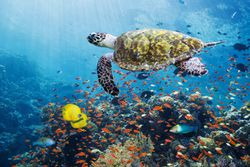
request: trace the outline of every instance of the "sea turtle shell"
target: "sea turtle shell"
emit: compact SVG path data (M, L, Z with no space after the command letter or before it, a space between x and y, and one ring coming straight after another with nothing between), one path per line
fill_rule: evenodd
M156 29L146 29L142 30L129 31L125 33L118 37L115 44L114 53L114 60L121 68L132 71L151 70L158 70L164 68L170 64L174 64L187 59L191 57L196 53L200 51L204 47L204 43L200 40L183 34L178 32L166 30Z

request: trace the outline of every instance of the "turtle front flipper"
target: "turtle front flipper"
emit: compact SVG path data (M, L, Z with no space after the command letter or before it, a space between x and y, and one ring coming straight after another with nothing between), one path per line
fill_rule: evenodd
M206 74L207 74L208 70L206 69L204 64L202 63L198 57L193 57L189 59L184 61L179 62L175 64L179 69L180 70L188 73L189 74L196 76L200 76Z
M115 85L113 76L112 71L112 66L111 62L113 55L114 54L107 54L103 56L99 59L97 66L97 70L98 78L99 83L101 84L105 91L114 96L117 96L119 94L119 90L116 85Z

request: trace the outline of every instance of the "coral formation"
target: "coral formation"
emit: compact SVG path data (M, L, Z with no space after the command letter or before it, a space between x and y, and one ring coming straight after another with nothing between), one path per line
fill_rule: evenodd
M123 167L127 167L132 166L136 164L143 164L151 162L147 159L151 156L154 149L154 147L152 141L141 133L136 136L136 138L130 138L126 141L123 143L119 143L109 146L108 149L101 153L97 161L93 162L92 165L96 167L116 166Z
M247 117L249 113L248 104L244 105L239 111L234 109L234 113L227 113L216 116L213 107L205 100L212 100L196 92L190 95L185 95L181 92L176 91L169 95L161 97L157 97L153 96L145 103L135 97L132 102L121 100L119 105L111 105L104 101L101 103L88 101L83 105L82 109L88 116L93 123L82 129L72 129L61 117L61 107L55 104L46 106L43 111L42 117L46 127L39 132L44 136L49 137L56 141L56 145L46 149L37 147L36 150L44 150L45 154L37 153L35 154L42 157L39 161L34 158L25 161L28 163L37 163L41 165L51 164L56 166L69 165L83 165L91 164L94 166L138 166L142 165L149 166L175 165L184 166L202 166L227 165L246 166L249 162L248 152L249 145L247 140L237 136L238 132L242 130L241 125L246 127L249 123ZM169 130L177 124L184 124L197 126L199 130L186 134L171 133ZM23 161L19 159L14 162ZM58 158L58 156L66 158Z

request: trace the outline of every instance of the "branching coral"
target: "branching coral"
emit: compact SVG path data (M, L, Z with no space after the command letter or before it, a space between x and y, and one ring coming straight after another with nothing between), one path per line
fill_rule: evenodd
M125 142L124 144L120 143L114 144L110 146L109 147L106 151L101 153L98 160L92 164L93 166L98 167L114 166L115 167L129 167L136 163L144 162L147 159L144 157L150 156L154 149L152 141L147 137L140 133L134 139L133 137L126 141Z

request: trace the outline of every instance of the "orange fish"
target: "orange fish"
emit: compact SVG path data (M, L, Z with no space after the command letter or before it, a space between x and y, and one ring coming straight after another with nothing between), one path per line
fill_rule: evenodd
M52 151L56 153L63 152L61 151L63 150L59 149L54 148Z
M110 139L111 144L112 143L115 143L117 141L114 139Z
M114 158L118 158L114 155L116 154L111 153L110 155Z
M193 120L193 118L191 114L186 114L185 117L185 119L189 120Z
M179 144L180 145L176 146L176 150L178 151L188 149L184 146Z
M102 143L106 143L108 141L106 139L102 139L101 141Z
M137 121L139 119L141 119L141 116L136 116Z
M58 136L60 133L65 134L66 130L63 130L59 128L55 131Z
M169 137L174 140L175 139L174 136L170 135Z
M165 106L163 107L170 108L171 110L172 106L172 105L168 103L162 104Z
M131 121L127 123L131 125L136 124L136 121Z
M216 147L215 149L217 153L222 155L223 153L221 148Z
M166 127L172 127L172 125L167 122Z
M171 143L173 141L169 139L165 139L165 140L164 144Z
M120 114L118 113L117 113L112 116L116 117Z
M79 152L81 153L78 153L74 156L83 156L87 155L83 152Z
M198 159L201 159L203 155L203 153L200 153L198 157Z
M148 153L144 152L139 154L139 158L146 156Z
M109 133L110 135L111 131L107 128L102 128L102 131L106 132L104 133Z
M136 130L133 130L134 133L139 133L141 131L134 129Z
M211 158L213 158L213 154L209 151L203 150L204 154Z
M131 159L130 159L125 163L129 164L134 161Z
M126 129L125 128L124 133L130 133L131 131L131 129Z
M140 112L144 113L146 111L142 108L138 109L140 110Z
M137 97L134 93L134 98L132 99L138 103L142 102L141 101L138 96Z
M76 164L81 164L86 162L83 160L78 160L77 159Z
M127 106L127 102L124 100L119 102L122 108L125 108Z
M78 128L77 131L78 133L85 132L87 131L84 129Z
M233 140L229 134L226 134L226 136L229 141L231 145L236 145L236 144Z
M95 117L100 117L104 114L101 113L99 113L95 115L97 116Z
M41 149L41 153L44 155L46 152L46 150L45 149Z
M114 162L112 159L108 159L108 162L112 167Z
M82 99L78 99L77 102L80 103L84 101Z
M193 156L194 157L190 157L195 161L199 161L199 159Z
M85 163L83 163L81 167L88 167L88 165L85 161Z
M47 106L54 106L55 104L51 102L47 104L49 105Z
M196 145L193 143L189 143L189 148L192 149L194 149L192 148Z
M250 161L250 157L247 155L240 157L243 161Z
M163 110L162 106L155 106L153 109L153 111L163 111Z
M118 126L115 130L116 132L121 130L121 126Z
M133 146L129 146L127 149L130 151L132 151L136 149L136 146L132 145Z
M182 153L178 151L176 155L176 158L181 158L187 160L188 158L188 156L183 154Z
M157 123L159 124L165 122L162 120L158 120Z

